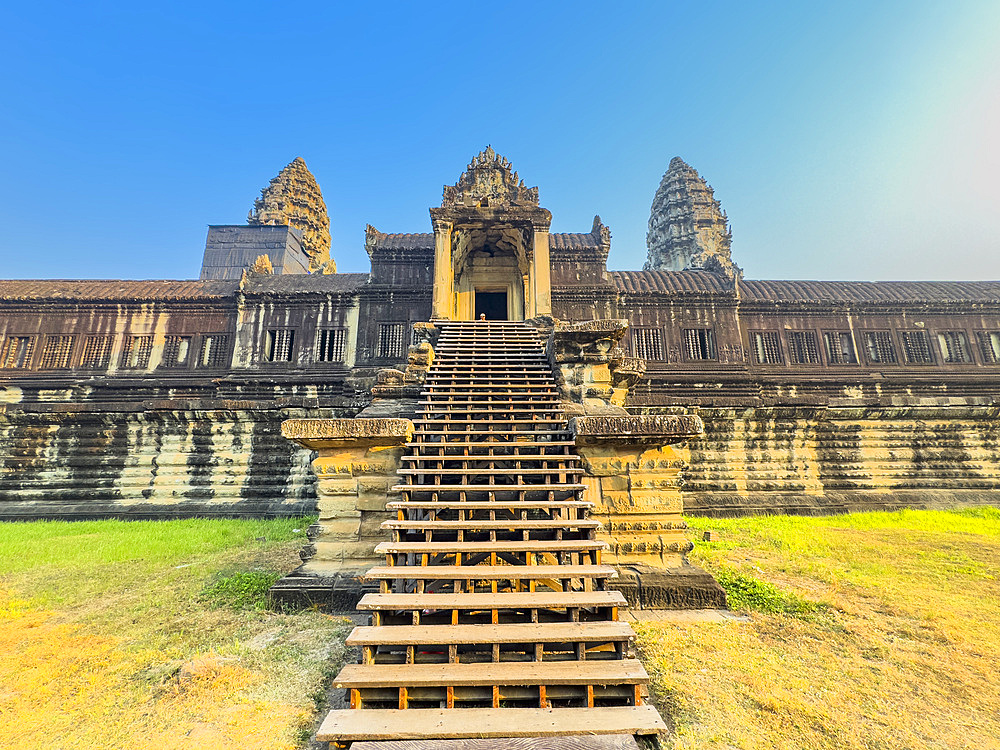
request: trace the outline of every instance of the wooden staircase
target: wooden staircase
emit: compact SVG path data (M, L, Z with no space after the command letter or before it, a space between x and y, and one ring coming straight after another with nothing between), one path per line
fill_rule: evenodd
M380 593L365 595L358 608L371 613L370 626L356 628L346 642L360 648L360 662L344 667L334 684L348 691L350 708L329 713L317 737L344 747L353 741L449 738L560 737L571 735L653 735L666 728L654 708L643 703L647 674L631 653L634 631L617 617L625 598L604 585L617 573L600 562L604 544L595 538L599 524L589 518L590 504L583 500L582 470L559 406L556 385L537 332L520 323L506 322L443 323L422 400L411 451L400 470L402 501L388 504L397 517L383 524L392 538L375 549L387 560L366 575L380 584Z

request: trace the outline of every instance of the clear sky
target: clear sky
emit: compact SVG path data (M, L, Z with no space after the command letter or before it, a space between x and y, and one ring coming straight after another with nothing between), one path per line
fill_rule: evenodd
M507 157L554 215L552 231L589 231L595 213L613 230L611 268L641 269L650 202L671 157L679 154L712 184L733 225L733 257L750 278L882 279L1000 279L1000 1L810 2L251 3L42 2L6 3L0 26L0 276L12 278L195 278L199 271L207 224L242 223L261 187L296 155L304 158L323 189L332 222L333 254L341 271L367 271L363 240L366 222L388 232L431 231L427 208L440 203L442 185L454 182L472 156L488 144Z

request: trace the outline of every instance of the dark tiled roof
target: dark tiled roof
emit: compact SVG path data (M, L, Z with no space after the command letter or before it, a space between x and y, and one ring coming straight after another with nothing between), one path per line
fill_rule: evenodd
M611 276L618 290L630 294L654 292L673 294L734 294L732 283L725 276L703 271L680 271L676 272L654 271L612 271Z
M373 247L379 249L411 250L416 249L434 249L434 233L408 233L398 234L378 233ZM598 249L602 246L592 233L583 234L579 233L555 233L550 235L550 249L580 249L589 248Z
M224 298L233 295L239 282L229 280L0 280L0 300L133 300L138 301Z
M970 282L854 282L832 281L744 280L741 284L741 296L747 300L794 302L799 301L820 302L1000 302L1000 282L992 281Z
M554 233L549 235L550 249L601 249L601 245L599 239L595 237L593 233Z
M879 303L912 302L1000 302L1000 281L968 282L872 282L838 281L752 280L742 280L740 284L741 298L747 301L804 302L864 302ZM613 271L611 275L617 288L624 293L705 294L733 294L732 284L722 275L703 271Z
M325 274L249 275L243 289L246 293L268 294L321 293L339 293L350 292L365 284L370 276L366 273L338 273L334 274Z
M378 233L378 237L374 244L374 248L383 249L409 250L418 249L434 249L434 233L402 233L394 234Z

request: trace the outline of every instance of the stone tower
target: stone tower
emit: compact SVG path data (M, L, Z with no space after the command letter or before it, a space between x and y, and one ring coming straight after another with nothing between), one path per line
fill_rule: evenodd
M337 268L330 256L331 242L327 210L319 185L301 157L297 157L280 172L261 193L248 216L248 224L253 225L287 225L301 230L303 234L303 249L309 257L309 272L334 273Z
M731 257L731 233L725 213L714 196L713 190L697 172L679 157L673 157L652 202L647 235L647 260L644 270L678 271L683 270L707 270L733 277L742 274L742 270L733 264Z

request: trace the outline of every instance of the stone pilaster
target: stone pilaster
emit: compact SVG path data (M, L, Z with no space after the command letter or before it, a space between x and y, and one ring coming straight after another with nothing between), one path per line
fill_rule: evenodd
M549 245L549 226L534 226L531 278L533 306L527 317L550 315L552 311L551 296L551 271Z
M398 482L396 474L405 445L413 436L413 423L407 419L360 418L356 419L288 419L281 425L284 437L319 453L312 466L317 478L318 508L318 532L313 539L313 555L290 577L300 581L315 578L315 584L303 588L322 590L323 581L331 589L330 580L358 576L375 563L374 546L384 539L379 525L390 516L385 509L386 503L395 496L390 488Z
M593 513L605 526L601 537L611 545L609 560L612 564L639 562L669 568L679 567L687 563L684 556L693 548L685 533L687 526L682 517L683 506L680 490L680 474L686 464L673 445L703 433L703 425L696 415L650 417L640 416L577 417L570 421L570 428L583 461L588 498L595 506Z
M435 252L433 294L432 301L432 319L449 320L453 318L454 298L454 271L452 261L452 222L441 219L434 219Z

